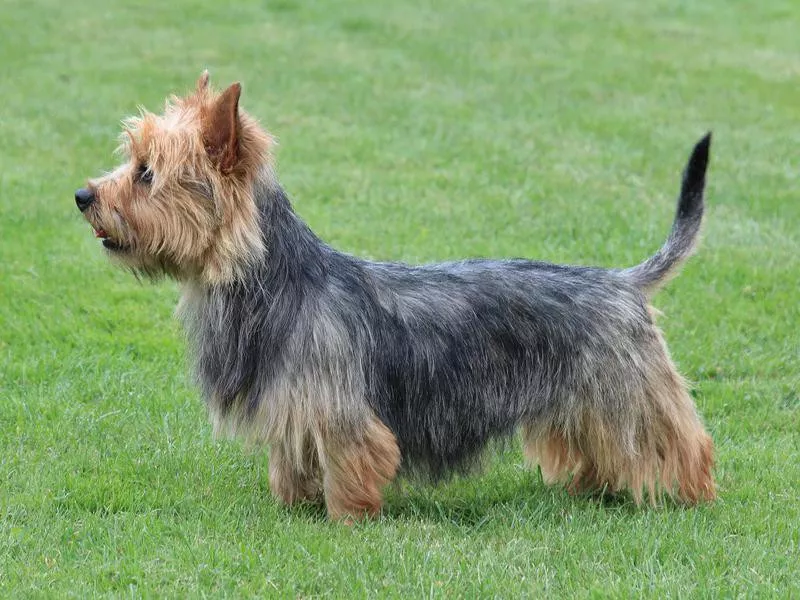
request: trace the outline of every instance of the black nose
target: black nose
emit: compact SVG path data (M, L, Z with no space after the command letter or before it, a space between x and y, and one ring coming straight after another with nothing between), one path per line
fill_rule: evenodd
M82 213L94 202L95 198L93 193L90 189L82 188L75 191L75 198L77 206Z

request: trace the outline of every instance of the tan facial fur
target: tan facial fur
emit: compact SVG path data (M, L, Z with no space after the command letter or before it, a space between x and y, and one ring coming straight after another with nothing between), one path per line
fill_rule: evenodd
M181 280L197 280L207 283L219 283L241 276L243 267L260 258L264 251L257 211L252 194L252 183L265 163L269 164L272 140L251 117L238 108L241 86L235 83L220 94L211 89L204 73L192 95L184 98L170 97L161 116L146 112L126 120L120 151L126 161L107 175L88 181L96 201L83 213L100 237L109 240L106 244L112 257L135 270L154 276L165 274Z

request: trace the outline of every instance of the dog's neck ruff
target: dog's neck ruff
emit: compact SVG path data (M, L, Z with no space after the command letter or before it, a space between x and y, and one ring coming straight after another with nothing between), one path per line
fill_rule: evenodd
M264 170L254 182L253 197L257 207L263 252L256 260L244 263L238 275L220 284L196 280L183 283L177 314L184 324L192 345L198 381L211 408L224 418L233 411L245 418L248 412L254 411L274 380L284 369L285 350L305 299L320 292L326 276L326 258L331 252L294 212L286 195L270 170Z

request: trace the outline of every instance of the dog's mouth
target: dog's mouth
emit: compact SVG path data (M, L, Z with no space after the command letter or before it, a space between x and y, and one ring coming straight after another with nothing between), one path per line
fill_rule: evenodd
M107 249L113 251L122 251L127 249L127 247L112 239L109 236L105 230L101 228L94 228L94 233L96 238L101 239L103 246Z

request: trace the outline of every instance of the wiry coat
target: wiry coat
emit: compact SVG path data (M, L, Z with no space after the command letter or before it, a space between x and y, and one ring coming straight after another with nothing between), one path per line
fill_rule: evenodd
M540 464L547 482L568 482L572 489L630 489L638 503L646 489L653 501L663 491L690 503L714 497L712 445L651 317L647 298L693 250L701 221L710 135L697 144L686 168L673 229L663 249L642 264L625 270L562 266L526 260L473 260L422 266L367 261L339 252L322 242L294 212L267 159L270 138L238 106L238 83L218 96L209 91L207 75L200 79L196 95L169 104L164 117L149 115L132 122L130 162L75 195L79 206L113 257L147 275L161 271L183 282L180 313L191 339L198 378L217 429L270 445L270 482L274 492L286 502L323 496L332 517L376 512L381 506L380 488L402 470L437 478L468 469L491 440L509 436L521 427L527 458Z

